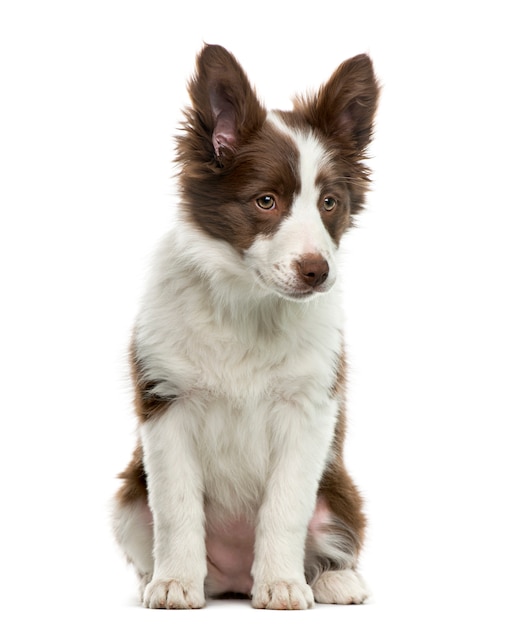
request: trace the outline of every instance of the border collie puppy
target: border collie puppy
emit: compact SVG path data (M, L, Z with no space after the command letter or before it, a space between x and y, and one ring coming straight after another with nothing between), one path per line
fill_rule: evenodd
M342 302L336 277L339 242L363 204L369 181L364 152L371 138L378 88L370 59L364 54L344 61L315 95L296 99L293 111L267 111L259 101L239 63L220 46L205 46L197 59L196 73L188 85L191 101L177 145L181 205L176 223L159 247L132 340L131 359L140 436L131 463L120 476L123 482L114 502L114 526L117 540L138 574L144 607L172 609L204 607L206 597L229 595L251 597L254 608L305 609L316 603L361 604L368 594L356 568L365 528L361 498L343 464L345 372Z

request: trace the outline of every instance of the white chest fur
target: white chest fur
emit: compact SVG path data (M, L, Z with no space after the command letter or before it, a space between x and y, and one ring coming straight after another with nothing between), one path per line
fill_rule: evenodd
M156 382L158 393L177 396L177 418L166 416L156 428L165 431L160 437L169 438L167 430L179 431L183 414L183 429L195 444L202 474L202 484L207 500L227 512L255 510L260 502L274 458L299 439L313 465L323 464L334 429L337 405L332 393L342 344L341 319L336 290L305 303L288 302L277 296L257 293L235 257L236 253L219 242L205 241L205 256L209 263L202 268L202 249L198 250L199 268L190 265L191 249L202 242L182 229L166 238L157 258L156 267L136 329L137 356L145 362L148 377Z

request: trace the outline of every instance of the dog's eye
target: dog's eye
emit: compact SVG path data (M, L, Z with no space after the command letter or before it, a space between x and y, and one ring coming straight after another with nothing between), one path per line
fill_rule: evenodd
M329 197L325 197L323 201L323 209L326 211L331 211L335 208L337 203L335 199L336 198Z
M256 199L256 203L259 208L265 210L270 210L276 207L276 203L275 198L271 195L265 195Z

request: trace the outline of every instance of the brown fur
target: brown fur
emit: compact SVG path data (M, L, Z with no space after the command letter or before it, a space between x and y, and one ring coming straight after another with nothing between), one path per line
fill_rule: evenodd
M140 422L144 422L150 419L161 416L171 403L176 400L176 396L163 396L154 391L159 382L148 378L140 361L137 357L133 343L131 347L130 353L131 373L135 391L134 399L135 409Z
M366 520L362 511L363 501L345 467L344 460L344 443L346 432L346 411L345 402L347 378L347 364L344 354L340 358L335 386L333 392L341 401L334 437L331 449L331 461L325 470L320 483L318 494L324 497L330 509L335 516L345 527L349 533L353 548L353 552L357 555L363 543L365 530Z
M122 505L128 505L133 503L139 499L147 500L147 482L145 470L143 462L143 453L141 445L138 444L133 454L131 461L125 470L118 475L123 482L117 494L117 498Z
M177 140L177 161L180 171L182 206L186 216L199 228L212 236L226 241L241 254L250 247L258 234L272 234L290 211L294 196L299 193L302 182L299 176L299 151L292 139L266 122L267 112L259 102L242 68L230 54L218 46L206 46L197 60L197 71L188 88L194 107L187 109L182 135ZM313 134L324 144L331 157L314 182L321 190L318 208L326 228L337 245L351 224L351 216L361 211L369 182L369 173L363 164L366 147L372 135L372 122L377 103L378 91L370 59L363 54L342 64L315 96L296 99L294 112L276 112L286 124ZM320 480L318 495L320 502L326 504L332 515L328 528L336 548L325 552L310 533L307 543L305 566L307 581L312 584L324 570L353 568L363 542L366 522L362 509L362 498L344 467L343 452L346 424L345 408L346 362L343 353L339 360L336 379L329 393L341 401L329 462ZM157 391L163 381L151 379L132 345L130 353L131 369L135 392L135 408L141 423L161 416L176 399L176 395L164 396ZM139 500L147 501L147 481L141 445L137 445L129 466L118 476L124 481L116 497L122 505L129 505ZM256 200L268 194L275 199L274 209L264 210ZM324 210L323 201L327 196L336 200L333 210Z
M217 46L207 46L197 60L197 71L188 88L194 106L187 109L183 132L177 139L177 162L180 168L181 194L185 211L191 220L210 235L227 241L241 253L249 248L258 233L273 233L288 212L294 195L300 191L301 182L298 173L298 150L291 140L266 123L267 112L260 103L243 70L234 57ZM333 156L331 163L319 177L325 196L332 195L338 200L336 209L330 212L320 210L327 229L337 244L351 223L350 215L361 210L368 185L368 172L361 162L365 155L365 147L370 138L378 91L369 57L361 55L341 65L330 80L319 91L316 97L295 99L295 111L277 112L288 125L317 133ZM222 116L227 120L230 141L217 149L213 141ZM274 195L277 201L277 211L263 212L256 205L256 199L266 194Z
M379 87L374 76L372 63L367 55L359 55L342 63L329 80L321 87L316 95L307 97L299 97L294 100L295 110L282 114L286 123L301 129L313 127L336 157L336 169L335 178L346 186L350 195L351 213L355 214L363 209L365 195L369 182L369 170L361 163L366 157L366 148L372 137L373 121L379 97Z

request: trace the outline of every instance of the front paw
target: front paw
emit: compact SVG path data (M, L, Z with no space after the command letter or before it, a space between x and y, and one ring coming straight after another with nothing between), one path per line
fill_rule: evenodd
M295 582L277 581L279 582L255 584L253 588L252 597L252 604L254 608L285 610L295 610L312 608L314 604L314 600L312 591L307 583Z
M145 588L143 596L143 603L144 607L154 609L187 609L200 608L205 605L203 586L201 588L193 583L183 583L174 579L153 579Z

